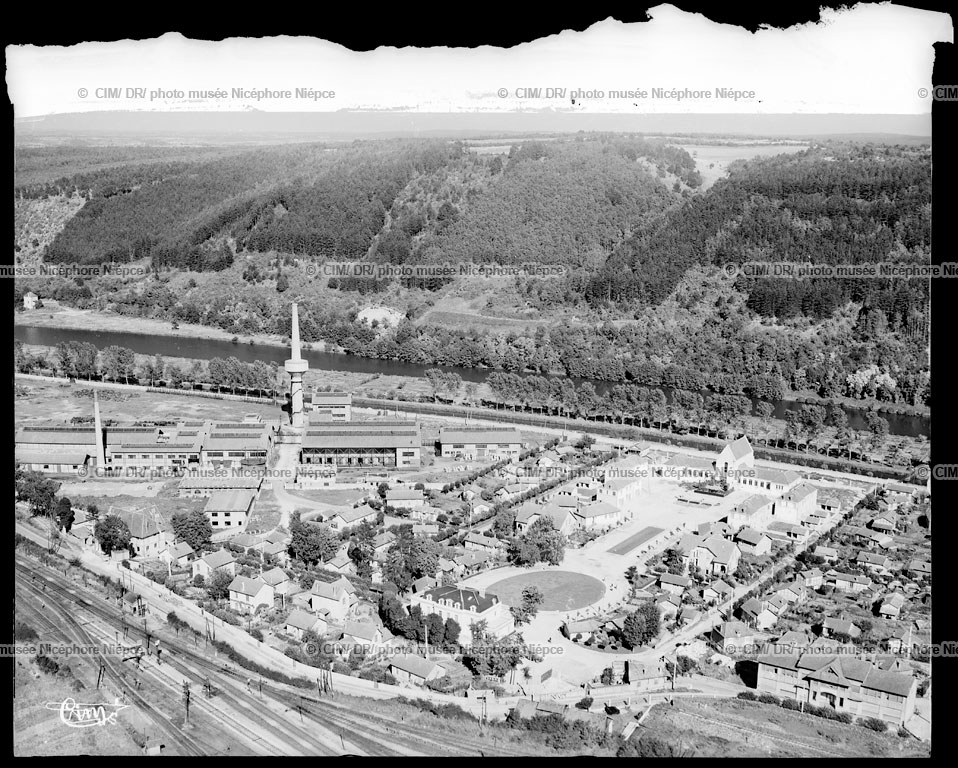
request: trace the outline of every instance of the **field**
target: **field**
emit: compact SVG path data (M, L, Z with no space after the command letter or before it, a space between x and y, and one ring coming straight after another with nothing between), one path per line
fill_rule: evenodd
M676 144L687 151L695 159L696 167L703 179L703 189L707 189L714 184L717 180L726 176L729 164L735 160L794 153L807 149L807 145L771 145L767 144L757 145L712 145Z
M544 598L539 610L550 611L571 611L590 605L600 599L605 592L605 587L599 580L587 575L563 571L546 571L513 576L491 585L487 590L499 597L502 602L510 606L521 605L522 590L528 586L537 586L542 592Z
M643 724L648 732L666 741L694 751L696 756L735 757L772 756L779 757L928 757L928 745L913 739L902 739L893 733L880 734L857 725L845 725L771 705L732 699L727 700L677 697L673 706L657 705Z

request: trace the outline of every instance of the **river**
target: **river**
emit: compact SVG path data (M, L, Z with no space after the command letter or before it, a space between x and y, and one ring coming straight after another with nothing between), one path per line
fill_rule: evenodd
M73 340L92 343L100 349L113 345L129 348L139 354L189 358L206 360L232 356L244 362L265 361L281 364L288 358L288 350L278 346L235 343L225 340L163 336L129 333L15 325L15 339L31 345L54 346L60 342ZM438 367L459 374L464 381L482 383L492 370L428 365L326 352L308 351L303 354L313 370L342 371L356 373L423 377L426 369ZM930 421L929 417L881 413L888 422L890 434L905 436L930 435ZM857 430L867 430L864 409L845 407L850 427ZM800 408L802 404L789 399L776 402L773 418L783 418L786 411ZM603 395L613 383L595 380L596 391ZM666 397L671 398L671 392L663 387Z

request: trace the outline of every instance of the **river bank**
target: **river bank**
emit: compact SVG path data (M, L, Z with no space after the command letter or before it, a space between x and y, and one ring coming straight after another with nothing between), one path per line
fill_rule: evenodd
M48 338L54 336L91 341L100 348L108 344L127 346L146 354L162 354L168 359L176 357L207 360L213 357L234 356L246 362L257 360L282 364L287 357L288 343L276 335L262 334L239 337L218 329L192 324L184 324L175 329L166 321L65 307L52 301L41 310L16 311L14 321L16 337L26 343L53 345L61 339ZM813 391L798 391L775 403L774 420L784 420L786 410L798 410L804 404L826 405L831 402L839 403L849 414L851 427L866 430L865 412L873 410L887 418L892 433L911 437L930 434L930 411L928 407L845 397L824 400ZM336 371L347 371L366 375L397 376L411 380L421 379L427 369L436 366L332 352L321 341L303 345L312 370L322 369L326 374ZM444 367L448 370L458 373L464 381L482 386L491 369ZM595 381L596 391L602 394L615 382ZM670 397L667 388L660 388ZM101 334L112 338L98 338Z
M127 333L148 336L161 336L186 340L193 339L206 339L230 342L236 337L238 345L267 346L288 349L290 344L281 336L273 334L233 334L223 330L197 324L181 323L175 329L169 321L118 314L114 312L78 309L62 305L53 299L45 300L43 308L14 312L14 326L21 326L85 331ZM325 351L325 342L318 341L302 345L308 350Z

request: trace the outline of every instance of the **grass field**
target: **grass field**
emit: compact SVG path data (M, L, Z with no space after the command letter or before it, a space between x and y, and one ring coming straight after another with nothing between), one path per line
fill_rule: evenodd
M784 757L928 757L929 746L912 738L902 740L893 732L880 734L860 726L842 724L772 705L731 699L695 698L676 698L674 705L657 705L643 724L647 731L668 742L694 750L696 756L735 757L767 756Z
M629 538L608 550L612 554L624 555L658 535L664 529L656 527L650 526L643 529Z
M539 610L550 611L566 611L575 610L589 605L600 599L605 592L605 586L599 580L587 575L564 571L545 571L528 573L510 577L491 585L488 590L506 604L512 606L521 604L522 590L528 586L536 586L543 592L543 600Z

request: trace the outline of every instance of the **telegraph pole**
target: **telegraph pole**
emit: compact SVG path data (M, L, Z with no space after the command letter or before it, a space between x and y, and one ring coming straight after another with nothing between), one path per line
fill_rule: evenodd
M190 690L189 682L184 680L182 684L183 695L183 699L185 707L185 724L189 723Z

